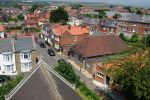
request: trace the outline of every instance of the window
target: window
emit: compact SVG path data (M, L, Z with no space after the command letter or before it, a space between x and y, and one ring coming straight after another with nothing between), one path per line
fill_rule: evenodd
M77 41L77 36L74 36L74 41Z
M59 49L59 45L57 44L55 44L55 48L58 49Z
M12 54L4 54L3 57L4 57L4 61L12 61Z
M99 72L97 72L97 76L103 78L104 77L103 73Z
M21 70L30 70L32 65L31 64L33 63L29 62L31 63L21 63Z
M13 70L13 65L5 65L5 71L10 72L14 71Z
M23 60L31 59L31 54L29 53L23 53L22 52L21 57Z
M86 65L85 63L86 67L90 68L90 66L87 62Z

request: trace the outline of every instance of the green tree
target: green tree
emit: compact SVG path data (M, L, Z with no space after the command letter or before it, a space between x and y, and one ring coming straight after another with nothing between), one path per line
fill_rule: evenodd
M117 19L123 16L120 15L122 14L115 13L113 17L113 19Z
M119 36L123 41L126 41L127 40L123 33L120 33Z
M67 11L64 10L64 8L60 7L56 10L53 10L51 13L50 21L56 23L64 23L65 24L68 20L68 16L69 18Z
M131 6L127 6L123 8L126 9L131 13L132 11Z
M139 38L137 34L134 34L131 38L131 42L138 42L139 40Z
M98 15L100 19L101 18L105 18L106 16L106 12L104 10L100 10Z
M126 97L130 100L150 100L150 88L149 90L150 86L150 57L148 57L150 54L150 50L149 53L148 52L146 59L147 57L147 61L145 58L140 55L136 58L139 59L134 62L130 60L127 60L122 63L122 65L121 69L117 67L116 68L113 72L114 72L114 83L119 85L121 88L121 90Z
M23 14L18 14L20 15L17 15L18 20L23 21L24 19L24 18Z
M136 14L143 15L144 14L139 8L136 12Z
M29 9L29 12L33 13L38 7L38 5L34 5L30 8L32 9Z
M145 46L146 47L150 47L150 34L146 35L148 36L143 37L141 41Z

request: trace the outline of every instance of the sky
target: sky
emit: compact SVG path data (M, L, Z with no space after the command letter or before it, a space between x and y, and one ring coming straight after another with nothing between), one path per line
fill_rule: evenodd
M111 3L122 4L133 5L141 6L145 7L143 6L150 7L150 0L87 0L88 1L95 1L104 2ZM85 1L86 1L86 0L82 0Z
M143 7L150 8L150 0L60 0L63 1L75 1L88 2L86 1L91 2L104 2L114 4L119 4L130 5ZM56 1L57 1L58 0L56 0Z

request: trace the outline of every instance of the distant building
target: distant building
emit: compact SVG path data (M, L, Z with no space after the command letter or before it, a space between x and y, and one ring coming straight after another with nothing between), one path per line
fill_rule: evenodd
M5 32L4 34L5 29L3 25L0 25L0 38L4 38L5 36Z
M136 33L140 35L143 35L150 34L150 17L148 16L142 16L134 13L130 13L118 12L106 11L108 18L103 20L101 20L100 26L100 30L104 32L106 32L106 34L108 34L115 33L116 31L116 35L117 35L121 33L132 34ZM116 14L116 13L121 15L121 17L117 19L113 19L114 14Z
M74 26L78 25L77 26L82 24L82 20L75 17L70 17L68 22L66 23L69 25Z
M15 75L22 72L28 72L34 67L36 63L35 46L34 41L32 37L15 37L14 39L10 38L0 39L0 75Z

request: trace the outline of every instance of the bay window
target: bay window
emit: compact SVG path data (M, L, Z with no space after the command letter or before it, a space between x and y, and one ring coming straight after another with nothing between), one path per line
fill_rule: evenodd
M21 53L21 59L26 60L32 59L31 58L31 54L29 53Z
M4 68L5 66L5 71L9 72L13 72L13 65L5 65Z
M4 61L12 61L13 57L13 55L11 54L3 54Z
M21 63L21 70L30 70L32 66L32 63L30 62L28 63Z

